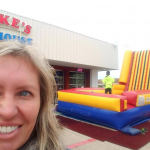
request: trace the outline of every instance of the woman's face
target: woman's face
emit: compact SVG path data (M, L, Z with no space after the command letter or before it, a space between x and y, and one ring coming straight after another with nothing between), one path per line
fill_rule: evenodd
M0 57L0 150L15 150L22 146L28 139L35 125L39 110L40 106L40 89L38 73L32 65L28 62L21 58L10 56L2 56L4 57Z

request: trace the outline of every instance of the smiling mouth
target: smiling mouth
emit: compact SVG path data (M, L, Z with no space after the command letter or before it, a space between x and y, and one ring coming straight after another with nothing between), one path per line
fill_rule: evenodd
M3 134L8 134L18 129L20 126L0 126L0 133Z

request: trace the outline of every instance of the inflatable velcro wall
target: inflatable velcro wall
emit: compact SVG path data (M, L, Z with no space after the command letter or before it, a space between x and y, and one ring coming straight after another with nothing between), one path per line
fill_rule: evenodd
M104 94L105 89L95 88L77 88L65 90L58 91L58 104L57 111L68 116L74 117L79 119L98 124L113 128L120 130L125 133L129 134L134 131L134 135L139 134L140 132L132 128L133 125L138 124L145 121L150 120L150 50L133 52L129 50L127 50L124 55L124 59L123 61L122 68L119 80L119 84L113 84L112 94Z

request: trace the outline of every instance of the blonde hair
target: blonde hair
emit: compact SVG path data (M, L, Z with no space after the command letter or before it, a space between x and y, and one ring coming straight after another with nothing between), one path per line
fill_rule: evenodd
M39 55L38 51L39 51L38 47L36 47L32 45L23 44L16 41L3 41L1 42L0 43L0 57L6 55L11 55L23 58L30 62L36 68L39 73L40 81L39 80L40 86L40 92L41 104L35 127L33 131L37 136L37 140L36 144L38 145L38 149L41 150L63 150L64 148L63 143L61 139L61 128L56 118L52 108L55 94L55 80L53 74L53 68L49 65L48 61ZM30 143L30 141L27 142Z

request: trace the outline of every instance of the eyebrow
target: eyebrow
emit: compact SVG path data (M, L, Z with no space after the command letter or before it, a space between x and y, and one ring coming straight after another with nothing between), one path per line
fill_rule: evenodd
M23 84L25 85L20 85L15 88L18 89L31 89L37 91L39 89L37 87L29 84Z
M23 89L21 90L25 89L37 91L38 90L37 86L34 86L30 84L24 84L20 85L16 85L15 88L17 90ZM1 84L0 85L0 89L4 89L2 88L6 87Z

